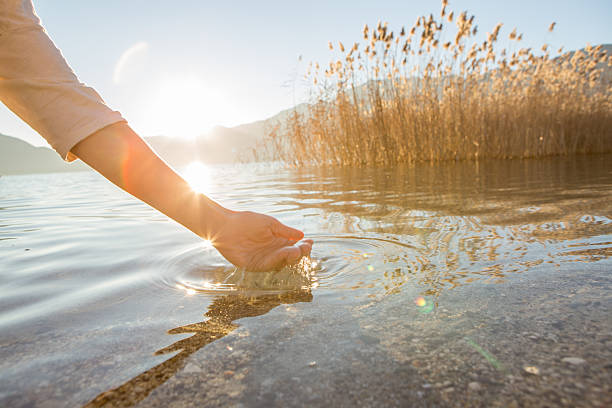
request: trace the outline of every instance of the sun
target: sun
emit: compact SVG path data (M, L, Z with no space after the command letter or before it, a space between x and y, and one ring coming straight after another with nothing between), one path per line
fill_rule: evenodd
M206 134L217 124L223 113L222 108L221 98L218 92L197 75L185 74L183 75L166 76L160 79L150 103L149 114L149 127L156 129L156 133L163 135L190 139Z

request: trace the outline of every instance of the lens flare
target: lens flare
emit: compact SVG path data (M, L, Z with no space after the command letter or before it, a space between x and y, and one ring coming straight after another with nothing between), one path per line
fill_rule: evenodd
M499 370L503 370L504 368L500 363L493 355L471 339L465 336L465 341L479 353L494 367Z
M425 313L423 314L430 313L434 308L434 303L431 301L421 296L418 296L414 301L418 309L417 310L421 313Z

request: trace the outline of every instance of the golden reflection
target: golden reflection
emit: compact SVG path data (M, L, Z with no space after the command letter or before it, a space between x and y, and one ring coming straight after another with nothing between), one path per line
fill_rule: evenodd
M192 190L198 193L207 193L210 191L211 183L211 176L209 168L200 161L195 161L186 166L181 173L182 177L187 181ZM207 242L212 246L212 242L208 241Z
M84 406L89 407L131 407L144 399L156 388L164 383L184 367L188 357L206 345L224 337L239 327L234 321L243 318L263 315L280 305L285 304L289 305L300 302L311 302L313 297L310 290L296 290L285 293L270 295L250 296L239 294L215 297L205 314L207 320L175 328L168 331L169 334L192 334L192 336L178 341L156 352L156 356L178 351L179 353L162 363L135 377L118 387L102 393ZM233 351L232 346L227 346L228 351Z
M612 190L601 187L609 185L611 155L599 155L557 159L492 161L371 168L338 168L324 167L295 170L291 186L291 204L312 214L315 209L322 220L321 228L332 233L389 238L383 244L390 252L377 262L371 261L369 252L357 254L362 261L367 260L364 269L373 275L380 273L386 294L398 293L405 283L417 284L423 288L422 295L436 297L443 291L474 282L503 283L509 276L525 272L542 264L559 266L563 263L592 262L609 258L612 253L610 239ZM355 263L355 259L347 256L346 263ZM408 250L398 247L408 244Z

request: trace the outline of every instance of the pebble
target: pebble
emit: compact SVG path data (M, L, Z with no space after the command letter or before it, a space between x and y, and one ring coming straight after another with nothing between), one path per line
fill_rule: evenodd
M315 362L317 361L312 361L307 365L310 367L315 367L317 363Z
M474 382L476 381L472 382L471 381L468 385L468 388L473 391L480 391L482 388L481 384L478 382Z
M550 340L556 343L557 343L559 339L558 338L557 336L551 333L546 336L546 339Z
M540 370L537 367L533 366L526 366L523 368L525 372L526 372L533 375L538 375L540 374Z
M186 373L191 373L200 372L201 370L198 366L192 363L188 363L185 367L183 371Z
M580 365L585 363L587 362L583 359L578 357L567 357L562 359L563 362L568 363L574 365Z

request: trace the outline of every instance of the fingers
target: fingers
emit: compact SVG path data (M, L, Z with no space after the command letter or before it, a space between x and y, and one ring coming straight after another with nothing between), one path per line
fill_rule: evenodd
M301 257L301 249L296 246L288 246L280 249L276 251L273 255L271 264L274 269L279 269L286 265L290 265L298 262Z
M309 256L312 249L313 241L310 239L306 239L297 244L297 245L301 252L301 256L304 257Z
M309 255L312 248L313 241L309 239L306 239L295 245L285 246L277 250L270 256L268 264L270 269L279 269L287 265L297 264L301 258Z
M275 235L285 238L289 239L294 242L300 240L304 237L304 233L301 231L290 227L283 224L278 220L274 219L272 226L272 230Z

